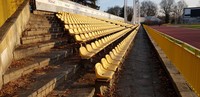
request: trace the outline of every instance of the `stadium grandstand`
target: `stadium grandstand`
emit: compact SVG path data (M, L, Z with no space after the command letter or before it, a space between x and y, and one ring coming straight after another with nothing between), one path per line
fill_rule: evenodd
M96 5L96 0L9 0L0 0L0 97L150 97L199 97L200 91L200 79L199 75L200 63L200 51L198 47L200 44L196 42L198 35L197 30L192 30L172 27L140 25L140 5L139 0L134 0L133 4L134 12L133 17L131 22L127 23L126 17L124 18L113 15L99 10L99 6ZM196 10L191 9L185 9L185 16L198 17ZM182 38L185 37L175 33L174 37L172 31L179 32L187 31L184 35L189 36L189 38ZM188 30L195 34L195 37L187 35ZM150 20L160 21L157 17L149 17ZM128 5L125 1L123 5ZM190 10L191 15L187 13Z
M188 8L184 8L183 18L183 22L189 24L196 24L200 23L200 7L190 7Z

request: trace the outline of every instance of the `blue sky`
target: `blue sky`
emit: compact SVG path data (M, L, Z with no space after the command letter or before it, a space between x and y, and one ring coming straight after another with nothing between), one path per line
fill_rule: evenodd
M112 7L116 5L123 6L124 2L124 0L99 0L98 3L99 6L100 4L100 10L104 11L108 9L108 7ZM190 7L196 7L198 4L198 0L185 0L186 2L189 6ZM162 1L160 0L150 0L156 3L157 4L158 4ZM128 1L128 5L132 5L132 0L126 0ZM140 0L140 2L144 1L145 0ZM180 0L175 0L176 2Z

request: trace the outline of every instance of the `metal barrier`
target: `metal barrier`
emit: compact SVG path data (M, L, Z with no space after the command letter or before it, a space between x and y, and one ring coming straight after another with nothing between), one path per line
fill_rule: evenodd
M25 0L0 0L0 27L4 24L7 19L14 13L19 6L21 4L23 4L21 3Z
M195 52L198 52L199 52L199 50L194 48L191 46L179 40L175 39L176 40L178 41L175 41L174 42L174 38L171 37L161 32L159 32L148 26L143 25L145 26L144 27L147 32L164 52L166 55L170 60L177 68L184 77L189 84L191 88L195 91L198 96L200 96L200 55ZM189 49L191 48L195 49L195 51L194 53L193 51Z

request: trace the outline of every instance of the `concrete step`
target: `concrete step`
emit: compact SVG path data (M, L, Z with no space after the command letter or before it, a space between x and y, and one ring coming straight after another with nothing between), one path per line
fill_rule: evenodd
M55 47L57 47L62 46L67 44L67 39L63 38L59 39L52 39L48 41L36 43L34 44L30 44L22 45L15 49L14 54L14 60L18 60L32 55L43 52L47 50L49 50Z
M32 25L37 24L44 24L42 25L49 24L53 24L60 23L60 20L54 15L31 15L30 19L29 20L28 24L32 24L30 25L34 24Z
M59 38L64 36L64 33L46 33L48 34L43 34L31 36L25 36L21 38L21 43L24 44L35 43L45 41L49 41L47 40Z
M62 27L38 27L34 28L29 28L30 31L43 31L56 32L64 31L64 28Z
M56 20L52 20L40 19L42 20L33 21L35 20L29 21L29 24L35 24L33 23L40 24L38 23L42 24L46 24L50 23L51 24L56 23L60 23L60 21Z
M49 92L49 96L48 94L47 97L97 97L95 96L94 96L95 90L95 73L87 70L87 71L85 70L87 73L81 71L84 71L84 68L80 68L79 72L72 77L78 77L76 78L72 78L69 80L67 80L62 83L50 93Z
M50 33L54 33L63 32L64 30L65 29L61 27L59 28L55 28L45 29L47 28L33 30L29 29L26 30L23 34L23 36L30 36L37 35Z
M67 59L66 59L61 62L62 63L57 63L49 65L43 68L35 70L31 73L20 78L10 83L13 83L11 84L5 85L5 87L15 88L11 93L6 95L6 96L11 97L11 96L18 97L43 97L45 96L61 83L67 79L68 78L74 75L75 72L79 69L79 65L78 64L80 60L80 59L75 60L71 61ZM7 93L7 91L4 92Z
M27 25L27 29L38 28L48 28L55 27L53 28L58 27L63 27L63 25L59 23L53 23L55 24L47 23L43 23L45 24L39 23L32 23L34 24L29 24Z
M29 19L29 23L31 23L31 24L39 22L40 24L40 22L45 23L59 23L60 22L58 18L53 16L54 17L47 18L49 17L42 16L44 17L34 17L36 18L32 17Z
M31 14L31 16L29 20L30 21L34 21L32 22L37 21L43 21L54 20L58 20L56 16L54 14L48 15L43 15Z
M4 84L6 84L11 81L13 81L21 77L22 76L23 76L32 72L36 69L38 69L46 66L50 64L54 63L58 61L60 61L65 58L71 54L70 50L49 50L51 51L47 51L36 55L35 56L27 57L23 59L15 61L13 61L9 68L3 76L4 82Z

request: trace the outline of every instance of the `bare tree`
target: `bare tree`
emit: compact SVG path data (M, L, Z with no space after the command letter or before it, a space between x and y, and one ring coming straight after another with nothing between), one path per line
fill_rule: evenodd
M160 6L162 10L162 11L165 15L165 23L169 23L170 15L171 12L173 12L174 4L175 4L174 0L163 0L160 2Z
M176 22L180 23L181 19L181 17L183 13L184 8L187 8L188 7L187 3L183 0L179 0L181 1L178 1L176 5L175 4L174 8L175 22L178 23Z
M141 8L140 12L141 16L155 16L157 13L157 9L158 9L156 4L154 2L147 0L145 2L144 0L141 4L140 10Z
M106 12L111 14L119 16L120 15L121 7L117 6L112 7L108 8L108 10Z
M133 12L133 8L129 6L127 8L127 20L130 21L132 20Z

